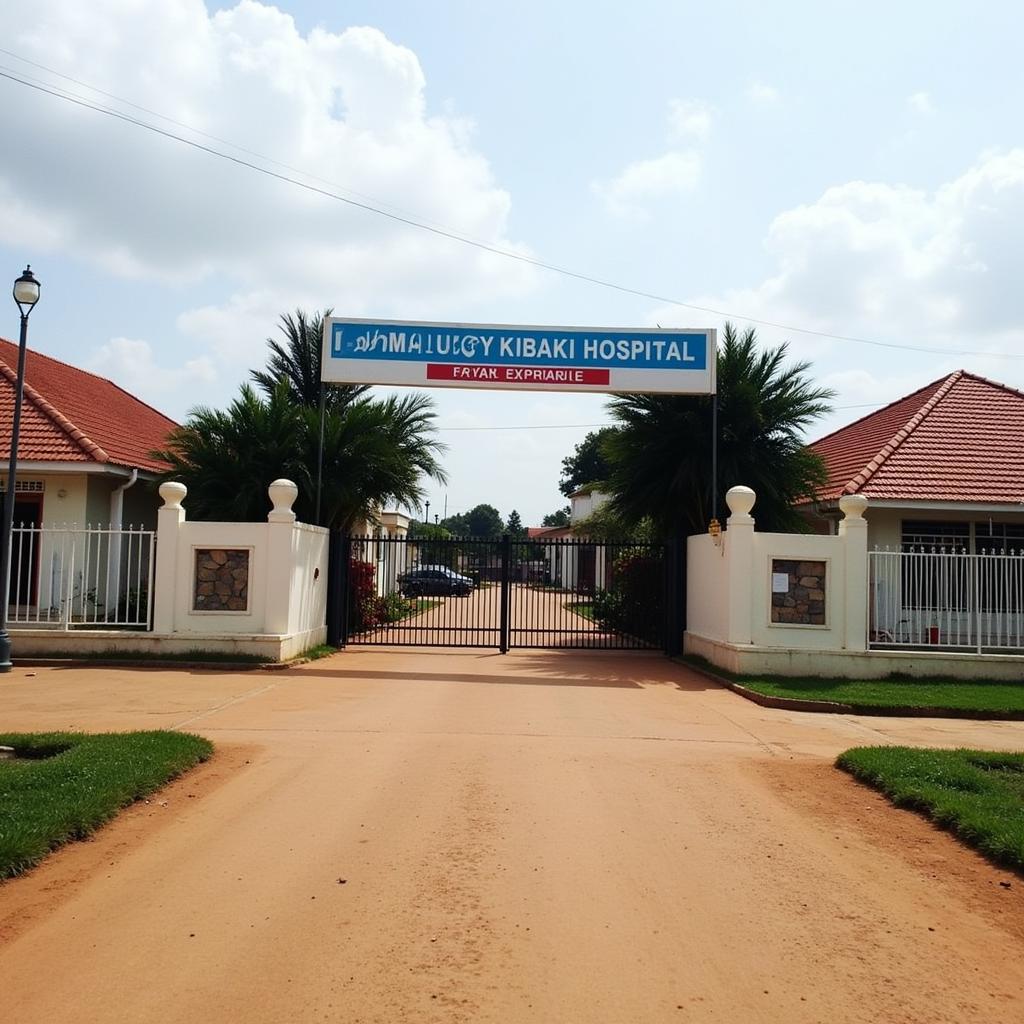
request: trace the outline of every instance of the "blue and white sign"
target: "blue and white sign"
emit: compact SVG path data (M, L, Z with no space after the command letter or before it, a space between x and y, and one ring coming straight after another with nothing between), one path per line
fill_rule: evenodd
M322 378L325 382L564 391L712 394L715 390L716 334L715 330L620 329L419 322L329 318L324 327Z

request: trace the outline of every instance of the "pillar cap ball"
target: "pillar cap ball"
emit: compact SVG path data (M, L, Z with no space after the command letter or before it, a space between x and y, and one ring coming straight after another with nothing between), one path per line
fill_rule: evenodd
M176 481L166 481L159 486L158 491L160 496L164 501L164 507L177 509L182 507L181 503L187 494L187 488L183 483Z
M738 485L729 489L726 495L726 503L732 514L740 516L748 515L756 502L756 493L748 486Z
M299 494L297 485L292 481L284 478L280 478L273 481L268 488L268 495L273 506L272 510L267 517L270 522L295 522L295 513L291 510Z
M868 506L868 500L863 494L851 494L840 497L838 504L846 519L858 519L862 518Z

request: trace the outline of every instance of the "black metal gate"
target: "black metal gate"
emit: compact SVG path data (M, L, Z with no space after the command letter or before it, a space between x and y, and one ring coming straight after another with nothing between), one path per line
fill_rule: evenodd
M333 538L329 587L328 640L339 645L419 646L509 648L567 648L678 651L683 632L680 617L680 569L677 545L631 540L599 542L581 539L416 539L367 536Z

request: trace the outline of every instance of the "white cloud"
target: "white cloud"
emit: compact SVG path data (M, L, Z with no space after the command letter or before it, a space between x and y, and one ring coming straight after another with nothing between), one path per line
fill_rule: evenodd
M451 307L469 310L499 296L519 296L537 286L536 270L308 192L71 104L24 90L7 107L7 130L20 144L7 150L0 173L0 241L61 252L120 276L195 288L208 282L236 296L225 304L184 312L180 323L202 335L198 324L218 320L213 357L230 363L231 374L262 359L264 339L280 311L300 304L427 316ZM0 7L0 33L11 50L249 150L306 170L300 175L134 110L123 108L172 131L330 190L384 204L497 247L527 251L507 236L510 195L497 185L486 158L473 147L471 123L447 111L429 111L424 73L415 54L371 27L301 34L290 15L253 0L211 14L201 0L142 5L133 0L92 0L85 18L77 0L38 0L28 21L9 5ZM260 310L260 328L238 312Z
M604 202L609 212L616 216L647 219L646 207L650 202L685 193L693 189L699 180L701 167L700 156L691 152L669 152L659 157L630 163L615 179L592 183L593 190Z
M782 328L758 327L759 336L769 344L788 339L796 356L813 359L820 378L841 388L843 402L892 400L960 366L1021 388L1024 384L1024 292L1019 285L1019 239L1024 233L1024 149L987 152L960 175L932 191L901 185L853 181L827 189L817 200L780 213L770 225L765 244L772 265L763 280L751 286L691 299L695 304L731 312L741 323L744 316L823 332L898 345L947 350L950 354L911 352L815 337ZM653 311L650 319L665 324L690 324L695 315L686 309L664 308ZM849 375L851 364L864 373Z
M650 205L691 192L699 182L702 168L702 152L698 146L706 141L711 129L712 119L711 108L701 100L672 99L669 104L668 121L669 136L676 140L689 139L698 145L686 149L675 147L659 156L631 162L615 178L592 181L591 190L603 203L608 213L615 217L643 222L650 218Z
M915 113L926 116L931 116L936 112L931 98L928 92L924 91L918 91L908 97L907 103L911 110Z
M674 135L681 138L693 138L700 142L706 140L710 134L713 118L711 109L705 101L674 99L669 104L669 126Z
M187 392L194 397L216 382L217 374L212 361L204 356L188 360L182 366L171 367L158 364L150 344L143 340L115 337L94 352L85 367L95 373L113 379L126 390L164 412L168 394L177 391Z
M754 81L747 90L747 97L755 103L763 105L772 105L778 103L781 97L779 92L775 87L759 81Z

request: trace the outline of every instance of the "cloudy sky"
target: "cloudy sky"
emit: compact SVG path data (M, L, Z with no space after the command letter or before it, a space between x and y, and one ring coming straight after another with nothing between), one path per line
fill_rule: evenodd
M959 367L1024 388L1024 121L1023 8L1014 2L702 3L637 0L626 7L597 0L327 2L219 3L187 0L36 0L30 5L0 4L0 70L62 97L0 77L0 252L11 279L30 261L45 289L31 322L31 347L108 376L179 420L196 404L224 405L263 355L281 311L332 306L338 315L537 324L721 327L725 315L687 308L685 303L778 325L758 327L765 343L784 342L838 393L837 410L816 436ZM607 412L598 396L435 390L451 483L431 493L432 510L461 511L484 500L533 522L559 506L559 462ZM507 250L662 297L658 301L586 283L439 237L296 186L67 100L107 109L298 181ZM17 311L12 304L0 334L17 337Z

